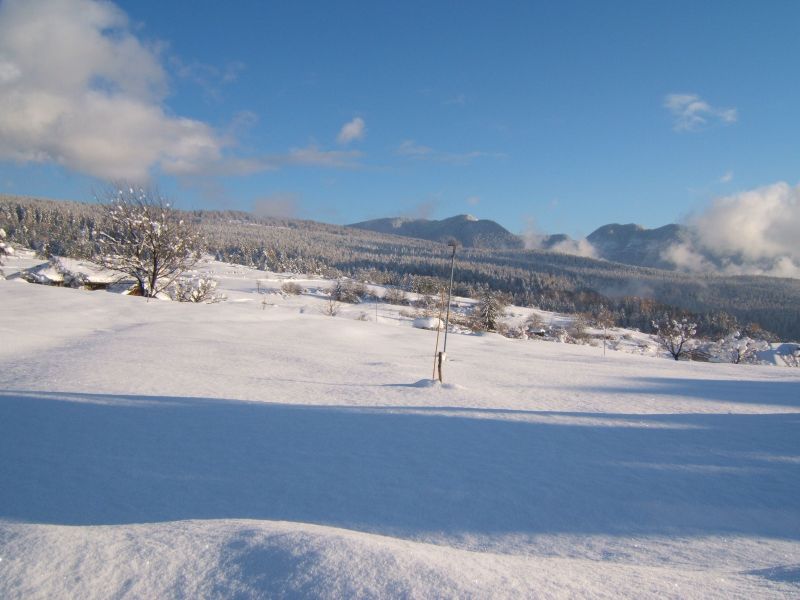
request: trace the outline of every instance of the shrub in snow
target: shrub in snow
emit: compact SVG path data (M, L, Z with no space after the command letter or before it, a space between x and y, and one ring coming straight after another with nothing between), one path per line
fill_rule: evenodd
M545 325L543 320L539 314L535 313L531 313L528 317L525 322L526 329L543 330Z
M339 279L330 290L330 296L335 302L358 303L367 295L367 291L366 287L363 283Z
M549 327L545 338L551 341L556 341L560 343L577 344L582 343L571 335L569 328L556 325Z
M590 323L598 328L606 329L615 326L615 320L614 315L605 305L601 305L593 309L590 315Z
M764 329L757 323L749 323L742 330L742 335L748 337L758 340L763 340L769 343L780 343L780 337L773 333Z
M800 344L783 344L778 348L777 354L786 365L790 367L800 367Z
M743 335L737 331L716 342L704 346L703 349L708 352L712 359L721 362L730 362L735 364L748 363L753 364L759 362L757 353L769 350L769 344L766 340L756 339Z
M517 326L515 327L509 327L504 331L503 335L509 338L514 339L520 339L525 340L529 339L529 337L524 326Z
M58 257L51 257L47 263L25 270L20 273L21 278L30 283L45 285L51 285L77 288L84 287L88 281L86 274L82 273L75 273L71 271L63 265Z
M589 343L593 340L593 336L586 331L587 327L586 318L578 313L570 324L567 331L569 336L571 339L570 343L582 344Z
M366 285L362 282L354 281L350 281L347 288L352 295L356 298L355 302L360 302L368 297L370 294Z
M685 355L687 356L689 360L697 362L711 362L713 358L712 354L702 347L697 346L689 348L685 351Z
M101 250L100 261L102 265L133 277L137 283L137 294L152 298L169 288L178 277L191 268L200 259L201 239L195 228L180 218L179 214L154 191L125 186L118 190L107 194L109 202L105 207L105 221L98 239Z
M282 284L281 289L282 292L287 295L300 295L303 291L303 289L298 283L289 281Z
M215 303L225 300L225 296L216 293L216 289L218 284L216 280L206 277L201 277L185 278L178 278L170 289L172 299L181 302L206 303Z
M405 291L401 289L397 288L387 288L384 294L383 300L388 303L394 305L407 305L409 302Z
M411 303L416 310L416 317L435 317L443 312L446 300L443 296L423 294L419 296L416 300Z
M434 277L418 275L414 275L411 280L410 284L410 288L412 292L424 295L438 296L441 290L445 289L444 281Z
M682 357L686 355L688 350L687 342L696 335L696 324L690 322L685 317L680 320L665 317L658 321L653 321L652 325L656 331L656 338L661 346L668 351L673 358L677 361Z
M63 284L65 287L76 288L83 288L88 282L88 276L84 273L76 272L72 272L61 263L58 258L53 257L50 262L63 279Z
M547 331L544 322L540 315L533 313L527 318L523 326L525 335L529 338L545 338Z

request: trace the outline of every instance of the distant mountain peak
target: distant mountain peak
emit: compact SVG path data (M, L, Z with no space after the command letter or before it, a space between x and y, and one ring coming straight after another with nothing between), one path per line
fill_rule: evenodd
M599 227L586 238L597 251L598 256L615 262L666 269L673 269L674 265L664 256L667 249L681 242L687 234L686 228L675 223L652 229L634 223L624 224L613 223Z
M516 249L524 247L522 240L494 221L478 218L469 214L463 214L441 220L398 218L377 219L353 224L350 227L420 239L443 243L454 240L461 246L466 247L504 249Z
M395 218L391 219L391 226L394 228L400 228L405 224L414 220L409 218L403 217L397 217L399 218Z
M649 230L641 225L633 223L624 224L616 223L611 223L600 227L589 236L601 237L602 236L628 236Z

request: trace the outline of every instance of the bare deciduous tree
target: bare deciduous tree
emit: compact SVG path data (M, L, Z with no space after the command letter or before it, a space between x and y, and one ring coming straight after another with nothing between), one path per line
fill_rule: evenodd
M164 291L182 274L193 267L200 257L202 243L198 232L154 190L125 185L117 186L106 194L105 219L98 241L102 249L99 262L105 267L119 271L134 278L137 283L137 294L151 298Z
M652 322L658 342L670 353L673 358L677 361L683 356L687 354L686 343L696 335L696 324L690 322L684 317L680 321L666 317L661 320Z
M325 303L321 309L321 312L325 315L333 317L337 316L341 308L341 304L332 296L330 296Z

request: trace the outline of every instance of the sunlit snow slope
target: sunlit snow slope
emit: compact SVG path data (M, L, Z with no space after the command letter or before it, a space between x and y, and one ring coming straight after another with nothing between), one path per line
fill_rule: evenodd
M449 335L444 386L430 384L436 333L415 329L388 305L370 306L347 307L337 318L322 315L324 300L314 293L287 297L274 293L280 286L280 276L216 265L228 301L213 305L192 305L0 280L0 597L5 598L293 598L604 597L791 598L800 592L800 371L788 368L687 363L576 346L473 335ZM326 283L300 280L308 288Z

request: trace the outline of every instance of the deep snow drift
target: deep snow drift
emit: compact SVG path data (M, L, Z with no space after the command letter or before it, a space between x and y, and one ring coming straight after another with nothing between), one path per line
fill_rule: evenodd
M0 598L209 597L793 597L800 593L800 370L746 365L682 363L590 347L450 334L444 386L430 384L436 332L415 329L395 308L367 306L347 306L337 318L323 315L324 300L315 293L285 297L277 294L283 277L215 264L227 302L211 305L182 304L0 280ZM299 280L307 288L323 287L326 282Z

